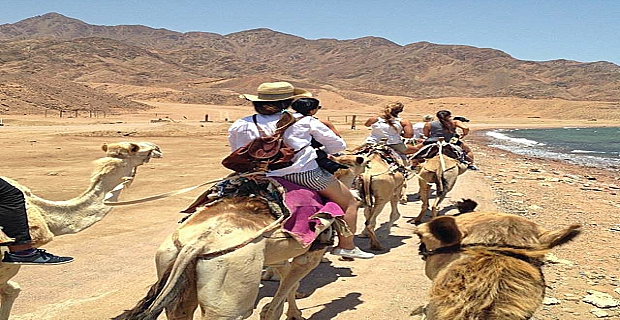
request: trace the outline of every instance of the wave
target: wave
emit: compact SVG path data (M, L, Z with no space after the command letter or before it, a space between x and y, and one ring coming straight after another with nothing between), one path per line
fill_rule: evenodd
M496 139L508 141L513 143L518 144L529 146L543 146L546 144L532 140L531 140L524 138L514 138L502 133L498 131L489 131L485 134L491 137Z
M585 154L605 154L608 152L597 151L587 150L583 150L575 149L577 150L573 150L569 151L572 153Z

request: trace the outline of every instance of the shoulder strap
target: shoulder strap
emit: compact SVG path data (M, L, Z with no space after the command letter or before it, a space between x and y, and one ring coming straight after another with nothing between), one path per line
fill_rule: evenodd
M258 124L257 121L257 116L255 113L252 117L253 121L257 128L259 132L259 135L262 136L266 136L266 134Z

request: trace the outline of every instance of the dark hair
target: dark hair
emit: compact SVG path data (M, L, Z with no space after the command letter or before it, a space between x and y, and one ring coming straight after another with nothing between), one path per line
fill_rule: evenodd
M319 100L314 98L300 98L296 100L291 104L291 108L296 111L305 116L308 116L312 110L317 109L319 106Z
M447 110L441 110L436 113L439 122L441 123L444 130L453 133L455 132L455 127L451 120L448 118L451 116L451 112Z
M271 115L282 111L283 110L288 108L292 104L293 99L285 99L287 100L271 101L252 101L255 110L257 113L265 115Z

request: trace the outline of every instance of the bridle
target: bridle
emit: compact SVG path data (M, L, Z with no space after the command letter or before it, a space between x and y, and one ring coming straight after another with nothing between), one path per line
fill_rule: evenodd
M426 261L428 257L438 254L443 254L462 253L471 250L475 250L476 248L483 249L488 252L518 259L528 263L536 267L541 267L544 263L540 259L529 257L529 256L505 249L524 250L537 250L534 248L525 246L503 245L480 243L462 244L458 243L450 246L441 247L430 250L427 249L425 244L421 242L419 246L419 255L422 255L422 260Z

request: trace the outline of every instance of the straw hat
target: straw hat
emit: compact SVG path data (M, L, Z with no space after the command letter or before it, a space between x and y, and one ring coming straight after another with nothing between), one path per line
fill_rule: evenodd
M246 94L239 95L242 98L244 98L250 101L278 101L303 97L310 97L313 95L306 90L302 89L296 88L291 84L287 82L268 82L260 84L257 90L258 95Z

